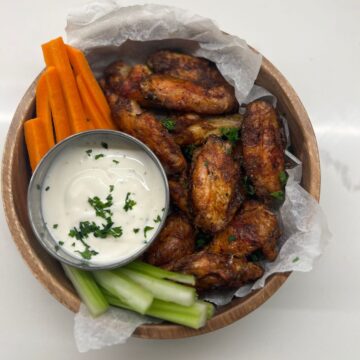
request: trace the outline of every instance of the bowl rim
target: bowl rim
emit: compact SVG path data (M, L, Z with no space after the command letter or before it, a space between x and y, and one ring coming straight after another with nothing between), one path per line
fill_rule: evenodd
M35 236L44 249L53 257L57 260L71 266L84 270L92 271L99 270L107 270L126 265L141 255L149 248L164 226L170 205L169 187L167 177L163 166L158 158L150 148L138 139L121 131L105 129L93 129L74 134L68 137L56 144L46 153L37 166L31 176L27 191L27 207L29 220ZM99 264L88 262L84 262L62 250L56 251L56 240L49 229L44 219L41 203L42 191L36 188L40 185L39 177L44 180L51 167L53 162L66 148L70 147L80 139L92 138L95 135L104 136L108 136L112 138L111 140L117 139L134 145L139 151L142 150L152 160L160 174L163 181L165 197L165 201L163 215L159 224L156 230L143 246L134 253L127 257L108 264ZM39 197L39 202L41 223L36 223L35 219L34 197ZM46 237L50 239L51 245L45 240L42 231L46 232Z
M3 205L6 219L14 241L19 251L35 276L51 295L70 310L74 312L78 311L80 304L79 298L73 293L69 287L58 281L58 279L49 272L42 260L28 243L25 231L17 216L14 204L12 180L13 171L12 166L14 159L15 136L22 135L24 108L28 108L33 100L37 81L41 75L41 72L27 90L19 104L10 125L5 143L2 164L2 172L1 176ZM277 273L268 278L264 287L255 291L243 298L235 298L227 305L221 308L205 326L196 330L173 324L145 324L138 327L132 336L148 339L174 339L195 336L211 332L226 326L245 316L260 306L274 294L288 278L291 272ZM321 181L320 164L317 142L311 122L305 109L294 89L276 67L263 56L262 59L261 70L271 74L273 81L280 84L282 88L286 88L286 98L296 110L297 116L302 119L302 127L307 133L309 150L314 160L309 164L312 175L312 181L307 191L319 202L320 196L320 185Z

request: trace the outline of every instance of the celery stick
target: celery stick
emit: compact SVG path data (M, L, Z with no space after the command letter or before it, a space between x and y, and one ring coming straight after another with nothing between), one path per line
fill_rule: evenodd
M108 302L96 283L91 273L86 271L75 268L65 264L62 265L67 276L69 278L76 290L82 300L87 307L89 311L94 317L98 316L102 314L108 310L109 306Z
M129 305L136 311L142 314L144 314L151 304L153 300L153 296L151 292L143 288L126 276L121 274L116 274L112 272L108 271L96 271L93 273L97 283L111 293L115 297L119 298L123 302Z
M195 302L192 306L188 307L172 303L161 301L163 300L154 299L153 303L147 311L146 310L146 315L155 317L175 323L197 329L205 325L207 317L207 307L201 302ZM111 305L123 308L130 310L134 310L127 304L125 304L120 300L110 295L106 295L108 300Z
M195 303L196 297L196 292L194 288L182 285L171 281L155 278L149 275L136 271L131 270L126 268L120 268L113 271L116 275L124 275L128 277L135 282L152 293L155 298L165 301L167 301L186 306L190 306Z
M196 301L199 303L203 303L206 306L207 310L207 318L208 320L212 318L215 312L215 306L211 303L206 301L200 300Z
M185 284L191 285L195 285L195 277L192 275L183 274L169 271L163 269L137 260L126 265L125 268L132 270L141 272L154 277L162 279L166 279Z
M162 304L156 303L150 307L146 314L155 317L160 318L164 320L170 321L178 324L187 326L192 328L197 329L205 325L207 318L207 312L205 308L197 303L194 304L193 307L198 308L198 313L195 317L194 314L184 312L170 311L166 310L168 309L163 309Z

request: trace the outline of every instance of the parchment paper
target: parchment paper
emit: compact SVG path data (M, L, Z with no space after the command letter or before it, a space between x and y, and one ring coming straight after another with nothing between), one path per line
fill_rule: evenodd
M276 98L265 89L254 85L261 63L261 56L248 48L245 41L235 36L223 34L213 21L176 8L157 5L149 5L123 7L127 2L103 1L95 1L70 12L66 29L69 43L84 50L95 73L100 76L103 68L113 61L120 58L131 63L144 62L148 55L159 49L175 49L214 61L225 78L235 87L236 97L240 104L249 102L259 98L265 98L276 107ZM287 152L288 161L293 164L292 169L288 171L290 176L286 188L286 199L278 214L283 230L283 234L280 240L280 253L273 263L266 262L262 264L265 270L264 276L252 284L233 291L210 292L205 298L219 305L227 304L233 296L244 296L254 289L264 286L266 278L275 272L298 271L310 271L330 235L324 215L318 203L299 185L301 178L301 162ZM125 310L115 309L97 319L92 319L83 305L80 311L75 317L75 339L80 352L124 342L140 324L153 320ZM286 119L282 119L286 129Z

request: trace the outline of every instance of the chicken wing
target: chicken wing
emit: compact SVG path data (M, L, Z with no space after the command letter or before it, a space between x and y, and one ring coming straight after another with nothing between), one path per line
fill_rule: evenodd
M116 91L118 91L121 87L124 81L128 76L131 70L131 66L128 65L122 61L116 61L108 66L104 71L104 77L108 86L109 86L111 90Z
M173 262L193 253L195 249L195 240L194 229L184 214L175 213L170 215L167 219L164 227L158 236L151 245L145 254L145 261L156 266L166 266L167 263Z
M178 177L170 177L168 180L170 195L172 203L178 208L188 215L190 215L189 192L189 183L187 174L183 173Z
M203 291L216 288L236 288L255 280L263 275L263 270L259 265L249 262L243 258L234 258L233 256L226 254L216 254L210 253L205 250L203 251L186 256L166 267L173 271L178 271L187 274L191 274L195 276L196 280L195 286L199 291Z
M243 157L243 161L246 175L249 177L255 188L256 196L267 198L278 195L283 190L281 180L281 174L283 174L285 169L285 161L281 135L280 126L275 110L271 105L264 101L254 101L248 105L243 124L242 131Z
M249 255L256 250L260 249L264 255L269 261L273 261L277 256L277 249L276 247L277 241L281 234L276 216L270 211L266 205L256 201L245 201L240 211L235 216L228 226L223 230L216 234L212 242L208 248L209 252L220 254L231 254L237 257L243 257Z
M202 114L219 114L232 112L236 110L238 105L234 93L233 89L225 85L220 85L208 88L193 82L165 75L154 74L143 80L140 85L142 93L145 99L155 105L167 108L167 109Z
M172 137L159 121L149 112L143 111L135 101L119 96L115 93L107 92L106 94L112 113L113 118L119 129L135 137L145 143L158 157L168 174L174 174L183 172L187 165L186 161L179 147L174 141Z
M223 84L227 84L225 79L222 76L215 64L205 59L171 51L165 50L161 50L151 55L148 59L147 63L150 68L156 73L168 75L173 77L198 83L206 87L208 87Z
M140 90L140 83L147 77L151 74L150 70L146 65L138 64L133 66L132 68L120 61L113 64L105 70L105 75L108 83L111 88L120 96L128 98L137 101L140 105L144 106L148 106L149 104L144 98Z
M239 162L234 159L232 155L233 148L230 142L226 141L214 136L210 136L204 145L194 152L191 173L190 196L191 201L195 218L195 225L207 232L216 232L222 230L230 221L240 205L241 197L239 190L240 178L240 169Z
M193 125L203 121L203 118L198 115L199 114L191 113L173 113L168 117L174 121L174 128L172 131L173 134L177 134L183 132L187 128Z
M240 129L242 122L242 115L240 114L227 115L229 116L215 117L207 118L192 125L175 134L174 138L176 143L182 146L187 145L193 144L198 145L204 142L210 135L214 135L221 136L230 129Z

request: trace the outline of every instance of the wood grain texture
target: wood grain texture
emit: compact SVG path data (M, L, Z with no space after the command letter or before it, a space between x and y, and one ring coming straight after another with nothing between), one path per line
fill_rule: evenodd
M9 129L4 150L2 166L2 195L6 218L13 238L21 254L35 276L54 297L71 311L75 312L79 309L80 301L58 262L45 252L32 232L28 218L26 201L28 184L31 174L23 134L23 121L33 117L35 108L35 89L39 76L32 84L23 97L17 109ZM294 153L303 163L303 173L302 186L319 201L320 193L320 165L317 144L313 129L307 114L301 102L292 87L283 76L267 59L263 58L262 65L256 83L265 87L278 98L278 107L288 120ZM286 280L290 273L272 275L267 281L265 287L250 294L246 297L234 299L231 303L218 309L215 316L201 330L194 330L173 324L142 325L135 331L134 336L150 339L173 339L198 335L213 331L228 325L250 313L266 301Z

